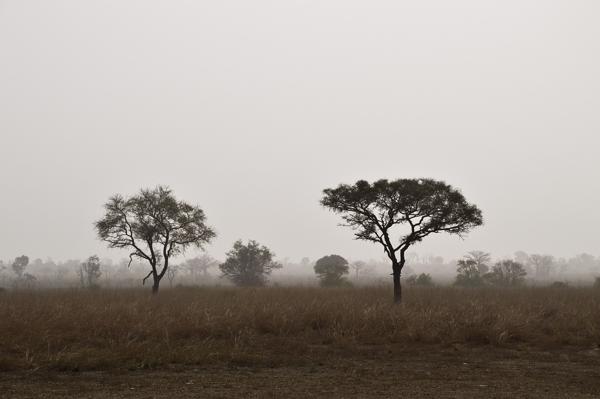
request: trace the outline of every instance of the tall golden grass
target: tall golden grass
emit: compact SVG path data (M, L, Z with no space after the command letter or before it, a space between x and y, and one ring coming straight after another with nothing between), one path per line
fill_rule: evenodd
M8 292L0 294L0 370L45 368L63 370L161 367L170 364L204 364L218 362L267 365L299 361L331 349L346 353L385 346L426 344L529 345L546 347L599 345L600 341L600 290L580 288L459 289L450 287L410 288L404 291L404 304L393 306L389 287L323 289L302 287L282 287L246 289L209 287L164 290L154 297L142 290L54 291Z

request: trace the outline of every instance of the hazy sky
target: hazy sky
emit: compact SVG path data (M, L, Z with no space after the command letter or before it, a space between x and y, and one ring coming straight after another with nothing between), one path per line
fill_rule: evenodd
M600 2L596 0L471 0L367 1L345 0L94 1L0 0L0 259L28 253L29 257L80 258L96 253L117 258L122 256L96 239L92 223L102 215L102 205L112 193L132 194L142 187L169 184L179 197L202 206L219 236L207 250L220 258L237 238L253 238L292 259L336 253L352 258L381 258L383 251L373 243L354 241L351 230L336 226L340 219L318 205L322 189L358 179L429 177L446 180L482 209L486 224L463 239L446 236L431 237L414 250L454 257L473 249L488 250L498 257L519 250L567 255L585 251L600 255L600 174L598 158L600 139Z

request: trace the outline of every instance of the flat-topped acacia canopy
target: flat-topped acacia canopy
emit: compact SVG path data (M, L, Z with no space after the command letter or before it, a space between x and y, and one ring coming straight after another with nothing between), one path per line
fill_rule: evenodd
M465 234L473 228L483 224L481 211L475 205L468 203L460 191L442 181L422 178L424 179L400 179L392 181L381 179L372 184L362 179L352 185L342 184L336 188L324 190L321 204L333 211L341 214L346 225L355 229L355 238L380 243L392 264L394 287L394 301L398 304L401 300L400 274L406 261L405 254L409 247L431 234L443 232L459 235ZM406 229L396 238L392 237L396 226L404 225Z

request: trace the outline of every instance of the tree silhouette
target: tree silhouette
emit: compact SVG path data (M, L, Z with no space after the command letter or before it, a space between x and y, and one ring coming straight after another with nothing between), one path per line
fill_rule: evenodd
M93 255L84 262L81 265L79 272L82 287L93 288L97 287L97 283L102 273L100 269L101 265L99 257L95 255Z
M183 266L188 272L191 277L193 282L196 283L198 279L198 276L201 272L204 279L208 279L209 275L208 269L218 266L219 262L207 254L203 254L203 255L186 260Z
M12 268L13 272L17 275L17 279L19 279L19 280L23 279L25 270L29 263L29 258L25 255L21 255L23 256L18 257L14 260L12 264Z
M484 284L484 276L489 270L488 264L491 260L490 254L482 251L471 251L462 259L457 262L457 275L455 285L466 287L476 287Z
M105 216L95 224L98 236L112 248L126 248L132 251L129 256L129 266L134 258L147 261L151 269L147 276L142 280L143 284L151 275L153 279L152 293L158 293L160 282L169 268L169 261L171 257L184 252L190 246L201 248L213 238L216 234L211 228L205 225L205 216L202 209L176 199L168 187L159 186L154 189L142 189L138 194L127 199L119 195L112 196L105 205Z
M261 245L254 240L250 240L245 246L240 239L234 243L232 250L228 252L226 261L219 266L223 276L228 278L235 284L239 286L262 286L266 284L267 276L275 269L281 268L282 265L273 261L274 255L267 247Z
M341 285L344 281L343 276L349 273L349 266L347 260L338 255L329 255L318 259L314 266L314 270L318 277L322 286L334 286Z
M496 263L493 267L491 271L484 276L487 282L493 285L501 287L510 287L519 286L523 284L525 280L524 279L527 273L521 263L510 260L503 260Z
M475 287L483 285L484 281L483 276L478 266L476 261L472 259L462 259L457 262L457 274L456 279L454 284L457 286L468 287Z
M358 280L360 276L360 274L367 270L368 266L366 262L362 261L358 260L360 261L355 261L350 264L351 269L354 271L354 275L356 280Z
M394 302L398 304L401 300L401 290L400 275L406 261L406 252L408 248L431 234L445 232L460 236L483 223L481 212L475 205L469 204L460 192L444 182L431 179L401 179L393 181L382 179L371 184L367 181L361 180L352 185L343 184L334 189L325 189L321 204L333 211L341 214L346 225L353 228L357 239L372 241L381 244L392 265L394 288ZM396 239L392 235L394 228L401 225L407 227Z
M555 262L554 257L550 255L533 254L529 256L531 266L532 266L535 273L536 278L543 279L548 279L553 271Z
M475 250L477 251L471 251L465 255L465 259L473 261L477 268L480 274L482 275L488 272L490 267L488 265L491 260L491 254L481 251Z

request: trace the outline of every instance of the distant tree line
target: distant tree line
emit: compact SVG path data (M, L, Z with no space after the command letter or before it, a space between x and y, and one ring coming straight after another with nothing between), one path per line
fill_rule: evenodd
M38 271L55 267L55 275L58 281L74 270L81 288L97 288L116 274L127 275L133 270L146 269L142 284L150 279L153 293L157 293L164 277L173 285L180 279L196 283L209 280L209 268L219 268L220 276L239 286L261 286L266 284L272 272L283 267L269 248L253 240L246 242L236 241L222 263L206 254L174 263L191 248L203 250L216 236L214 229L207 225L204 211L199 207L177 199L168 187L159 186L153 189L143 189L129 198L116 194L104 204L104 216L95 223L97 235L110 247L129 251L128 260L115 265L94 255L82 262L71 261L61 264L38 260L33 261ZM408 250L430 235L444 233L462 236L483 223L481 212L474 204L468 203L460 191L442 181L430 179L400 179L391 181L383 179L370 183L361 179L352 185L344 184L324 190L320 204L341 216L346 225L352 228L357 239L370 241L380 245L391 268L395 304L401 301L401 281L417 286L426 286L434 284L430 271L413 272L426 266L430 270L438 271L447 265L441 257L420 258ZM592 273L600 272L600 261L587 253L568 260L541 254L529 255L519 250L513 259L503 259L493 263L489 253L474 250L456 262L455 285L463 287L498 286L508 287L522 285L528 280L551 282L557 276L565 276L571 269L586 270ZM306 257L299 264L304 269L312 268L321 286L330 287L349 285L374 275L381 262L349 261L339 254L325 255L313 263ZM6 273L13 272L12 285L16 288L32 288L39 279L28 269L29 258L23 255L6 265L0 261L0 282L6 282Z

